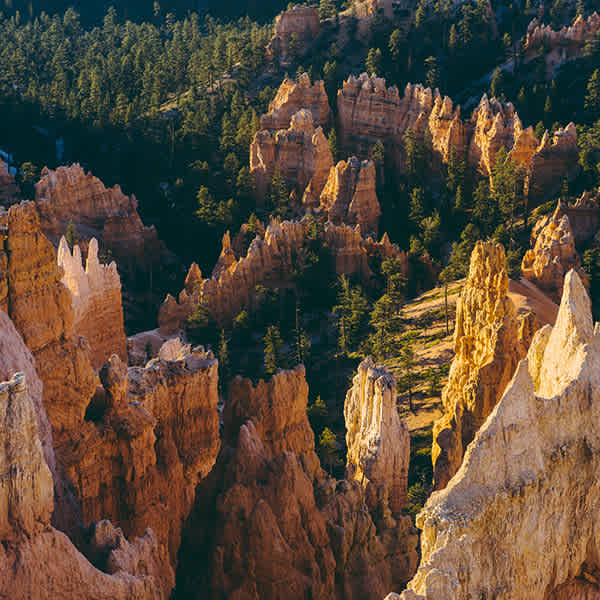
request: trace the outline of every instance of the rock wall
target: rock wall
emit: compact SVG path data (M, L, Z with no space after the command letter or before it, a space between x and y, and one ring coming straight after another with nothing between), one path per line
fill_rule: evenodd
M125 336L121 292L121 283L115 261L108 265L101 264L98 259L98 243L94 237L89 243L85 271L83 268L80 248L75 244L72 255L65 237L61 237L56 260L64 272L62 283L70 290L74 317L74 333L86 337L90 345L92 366L97 370L105 363L112 354L116 354L123 360L127 361L127 341Z
M531 127L524 128L512 105L501 103L484 95L469 119L461 119L459 106L454 107L451 98L440 96L439 91L408 83L401 98L396 87L387 88L384 80L364 73L357 78L352 75L337 93L339 142L344 152L365 158L369 156L375 143L380 140L385 143L390 157L399 167L403 167L404 136L409 126L421 140L426 136L430 140L434 153L434 161L447 162L453 148L459 156L465 156L470 167L484 176L489 176L495 164L497 152L502 145L509 151L509 155L523 170L526 177L526 190L532 200L536 202L558 191L564 178L573 176L577 168L577 138L574 123L557 131L551 138L547 132L541 141L537 140Z
M277 287L289 283L298 251L308 239L309 219L297 221L272 222L267 228L264 236L257 236L252 242L245 256L236 259L231 247L230 236L224 235L223 250L211 278L187 285L180 293L177 300L169 294L161 306L158 317L159 328L162 335L171 335L184 327L187 318L200 302L204 305L210 318L221 326L228 324L244 309L254 310L257 306L255 286ZM323 242L331 249L336 274L358 275L367 283L371 275L368 260L369 256L377 255L383 258L392 257L400 258L407 263L407 256L384 235L380 243L361 236L360 228L326 223L323 234Z
M106 536L95 535L92 545L103 554L103 572L94 566L81 554L64 534L50 526L50 516L53 510L53 477L45 460L38 432L38 417L40 410L28 393L25 374L17 372L9 382L0 383L0 470L3 479L0 488L0 583L2 594L9 598L29 598L33 599L83 597L93 599L167 599L174 581L172 570L169 577L159 576L164 558L159 552L154 534L150 530L130 544L110 523L104 522L96 526L96 531L112 532L112 544L106 544Z
M269 105L269 112L260 118L260 127L264 130L275 131L287 129L293 116L302 109L309 110L312 114L314 127L327 127L331 116L329 104L323 81L316 81L311 85L309 73L302 73L297 81L285 78L280 86L274 99Z
M514 372L518 362L525 354L525 345L519 337L519 325L513 304L507 295L508 285L505 254L502 245L489 242L477 242L472 254L468 276L457 303L454 342L455 356L452 363L447 384L442 393L444 415L434 424L432 456L434 467L434 485L437 490L445 487L461 465L465 449L499 400Z
M393 519L384 499L379 507L381 516L376 525L365 504L363 490L358 482L336 482L323 472L314 451L314 439L306 414L308 391L303 366L290 371L281 371L268 382L253 383L237 378L231 385L224 413L224 445L214 470L198 487L196 504L181 554L178 588L184 596L192 598L206 597L205 590L210 589L209 597L289 599L381 598L388 585L398 589L415 566L415 537L409 518Z
M288 10L280 13L275 19L274 34L267 48L267 55L273 58L278 58L280 65L288 65L293 59L294 52L299 56L304 55L308 49L320 34L321 30L319 15L317 8L297 4Z
M381 209L376 194L376 176L373 161L359 161L356 157L352 157L347 161L340 161L336 166L331 168L327 181L320 195L320 201L319 212L326 215L328 221L338 224L343 223L351 225L359 225L364 233L373 232L377 233Z
M406 423L398 417L396 382L394 378L385 367L377 366L368 358L360 364L351 389L347 393L344 408L346 431L347 456L346 475L348 479L358 480L365 489L367 505L373 510L378 505L378 500L382 495L388 498L391 512L395 518L400 517L406 505L408 471L410 455L410 435Z
M254 175L258 196L264 199L273 176L276 171L283 177L288 185L302 194L310 183L311 194L318 198L333 164L332 153L320 126L315 129L311 112L307 109L302 109L292 116L288 129L280 130L274 133L267 130L258 131L250 147L250 171Z
M461 599L487 597L544 599L599 597L598 528L598 473L600 469L600 399L598 384L600 353L600 332L592 321L590 300L578 275L572 271L566 276L559 314L554 328L547 326L537 332L525 360L521 361L501 400L478 433L468 450L461 468L445 490L433 494L416 520L422 531L422 558L419 570L402 596L404 600L448 598Z
M581 262L575 247L575 238L571 229L568 216L560 214L560 206L558 206L553 215L544 217L537 222L532 231L531 238L532 248L525 253L521 264L522 277L534 283L554 300L559 301L562 295L563 280L566 273L573 268L580 268Z
M1 157L0 160L0 203L5 204L9 204L13 202L17 199L19 192L18 188L16 185L14 177L10 172L7 165Z
M558 214L568 216L570 225L574 235L576 243L585 242L589 241L598 233L600 221L600 206L598 203L598 191L591 194L585 190L574 204L567 204L559 200L557 208Z

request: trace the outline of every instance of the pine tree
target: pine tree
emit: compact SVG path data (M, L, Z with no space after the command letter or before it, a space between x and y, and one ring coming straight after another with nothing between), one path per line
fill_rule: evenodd
M296 360L298 364L306 364L309 355L311 344L310 340L301 325L301 318L299 305L297 303L296 308L295 338L296 346Z
M333 126L328 135L328 144L331 151L333 157L334 165L337 164L339 155L339 150L336 131Z
M73 247L79 242L79 236L76 228L74 224L72 218L69 223L65 234L65 238L72 251Z
M340 461L338 453L338 445L336 436L327 426L322 432L319 438L319 448L321 459L328 467L330 475L332 474L333 468L339 465Z
M283 344L279 329L275 324L268 327L266 334L263 339L264 345L264 368L267 376L273 376L279 369L284 367Z
M229 377L230 371L230 364L228 348L229 340L223 328L220 335L217 357L219 362L219 386L223 389L226 382Z
M600 117L600 72L597 68L591 75L587 85L587 93L584 100L584 106L588 114L588 121L594 121Z
M381 75L382 61L382 51L378 48L371 48L368 53L365 64L367 72L372 75Z

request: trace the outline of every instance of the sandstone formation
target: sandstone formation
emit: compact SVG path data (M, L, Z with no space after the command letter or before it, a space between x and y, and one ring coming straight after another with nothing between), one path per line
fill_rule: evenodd
M260 197L264 198L276 170L282 176L288 185L302 194L308 185L310 185L311 194L318 198L333 164L333 158L326 138L321 127L314 128L312 113L307 109L301 109L292 116L288 129L280 130L274 133L267 130L258 131L250 147L250 169L255 178L257 191Z
M290 64L294 57L304 55L308 49L320 34L321 30L318 9L298 4L288 10L280 13L275 20L274 34L267 48L267 54L271 57L278 60L280 64L285 65Z
M440 96L439 91L408 83L401 98L395 86L387 88L384 80L364 73L357 78L352 75L337 93L339 141L344 152L365 158L369 156L375 143L380 140L385 143L390 159L399 167L403 167L404 137L408 128L412 129L418 139L429 139L433 152L434 161L447 162L453 149L459 158L465 156L470 167L485 176L489 176L495 164L497 152L504 145L510 156L522 169L526 180L526 191L534 202L557 192L565 177L571 177L577 168L577 137L574 124L558 130L551 138L547 131L541 141L536 138L531 127L524 128L511 103L503 104L484 95L469 119L462 121L459 106L454 107L451 98Z
M585 44L592 39L600 29L600 17L596 11L586 18L582 15L578 15L571 26L565 26L557 31L546 25L541 24L536 17L531 21L528 27L524 45L525 61L531 60L538 56L539 52L543 48L547 74L551 76L557 68L566 62L582 55Z
M589 241L598 233L600 221L600 208L598 196L598 190L590 194L587 190L578 198L574 204L568 204L559 200L557 210L558 215L567 215L575 238L576 243L585 242Z
M6 163L5 163L0 156L0 203L7 204L14 202L18 195L18 189L15 183L15 178L10 172Z
M361 231L377 233L379 217L382 213L376 194L376 176L373 161L359 161L355 156L346 161L340 161L336 166L331 168L327 181L321 193L319 211L327 216L327 220L333 223L344 223L361 226Z
M127 343L124 330L123 311L121 297L121 283L115 261L108 265L101 264L98 259L98 243L93 237L88 246L88 253L85 271L83 268L80 247L75 244L72 255L64 236L60 241L57 256L58 265L63 268L64 273L62 281L71 293L74 321L73 329L76 335L86 337L91 347L91 359L93 367L97 370L105 363L112 354L116 354L123 360L127 361Z
M392 518L385 498L381 498L378 522L374 522L365 504L363 490L358 482L337 482L324 474L314 450L314 439L306 414L308 392L303 366L290 371L281 371L268 382L251 383L238 377L231 385L224 413L224 445L214 470L198 487L195 510L182 547L178 586L184 596L193 598L288 599L382 598L388 585L401 590L402 582L415 568L414 534L409 517Z
M600 367L600 329L592 321L590 300L578 275L572 271L566 276L559 314L554 328L548 326L537 332L526 359L522 361L501 399L470 445L461 468L445 490L433 494L416 520L423 530L421 567L401 597L405 600L449 598L459 599L490 597L508 599L597 598L599 594L597 548L598 494L600 396L598 390L598 374Z
M272 222L267 228L264 236L257 236L252 242L245 256L236 259L232 249L229 234L224 236L222 253L211 278L200 281L196 279L198 272L192 277L190 272L185 288L180 292L177 300L169 294L161 306L158 317L160 333L164 336L172 335L184 327L187 318L199 303L203 304L210 318L221 326L228 324L244 309L253 310L257 308L256 286L277 287L290 280L298 252L307 241L310 221L305 218L299 221ZM332 253L336 275L357 275L367 282L372 275L367 260L372 256L401 258L408 265L407 256L384 235L380 243L362 236L359 227L326 223L323 233L323 240Z
M473 251L468 276L457 303L454 342L455 357L452 363L447 384L442 393L444 416L434 424L432 457L434 465L434 484L437 490L445 487L460 466L465 449L499 400L519 361L525 354L525 344L519 338L519 326L512 301L507 297L508 280L504 250L501 245L489 242L478 242Z
M269 112L261 116L260 123L260 129L274 131L287 129L293 116L302 109L310 110L315 127L325 127L329 122L331 113L328 100L323 81L316 81L311 85L309 73L302 73L297 81L285 78L279 88L275 97L269 106Z
M523 277L533 282L553 299L558 301L562 295L562 287L565 274L573 268L580 268L581 262L575 247L575 241L567 215L560 216L560 207L557 207L553 215L546 216L539 220L532 231L531 239L533 248L527 251L523 258L521 268Z
M36 185L36 201L43 231L56 245L72 220L82 238L96 237L104 248L110 251L117 260L122 271L130 272L135 269L144 268L157 261L161 248L155 228L144 226L137 212L137 201L134 195L129 197L123 194L119 186L107 189L101 181L90 173L86 173L79 164L74 164L69 167L60 167L54 171L44 168L41 179Z
M100 524L95 528L114 532L111 545L104 537L95 536L94 544L103 556L102 571L95 567L76 549L67 536L50 526L50 518L54 504L52 474L45 460L38 432L37 418L40 408L36 407L27 390L25 374L19 373L0 385L0 471L3 480L0 489L0 586L4 597L38 599L83 597L93 599L166 599L173 584L173 573L164 578L159 575L165 557L159 553L154 534L149 530L131 544L108 523Z
M383 494L387 495L390 508L394 517L399 517L406 505L407 482L410 453L410 435L405 422L398 417L396 381L385 367L377 366L368 358L360 364L351 389L347 393L344 408L346 428L347 462L346 470L348 479L356 479L365 488L367 505L373 510L377 504L377 498Z

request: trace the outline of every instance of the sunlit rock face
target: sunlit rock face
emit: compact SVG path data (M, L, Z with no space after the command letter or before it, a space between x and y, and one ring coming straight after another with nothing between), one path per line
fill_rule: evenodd
M554 327L546 326L537 332L525 359L521 361L502 398L478 432L466 453L462 466L444 490L434 493L416 520L423 533L421 566L401 598L407 600L452 598L459 599L490 597L506 599L597 598L600 593L597 583L599 563L597 550L600 540L598 531L600 451L600 328L592 322L590 299L577 273L571 270L566 276L560 310Z

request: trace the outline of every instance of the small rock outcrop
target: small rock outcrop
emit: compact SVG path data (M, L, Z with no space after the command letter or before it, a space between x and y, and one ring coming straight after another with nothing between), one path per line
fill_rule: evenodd
M540 219L533 228L531 238L532 248L526 252L523 258L521 268L523 277L532 282L550 296L554 301L559 301L562 295L562 289L565 274L570 270L581 266L581 262L575 247L575 240L567 215L560 216L560 207L556 208L554 214Z
M355 156L346 161L340 161L336 166L331 168L327 181L321 193L319 211L327 216L327 220L335 224L344 223L351 225L359 225L364 233L377 232L381 209L376 194L376 176L373 161L359 161Z
M598 381L600 366L600 328L593 325L590 301L583 284L575 272L571 270L566 276L559 314L554 328L547 326L539 330L501 399L470 445L461 468L445 489L432 495L416 521L422 531L422 565L402 596L403 600L418 600L446 598L463 599L488 597L545 599L550 598L595 598L599 596L597 550L599 543L597 532L600 460L600 400Z
M374 511L378 503L378 499L383 495L387 496L392 514L395 518L399 517L406 506L407 482L410 453L410 435L405 422L398 416L396 382L393 376L385 367L377 366L368 358L360 364L351 389L347 393L344 408L346 428L347 462L346 468L347 478L358 480L365 489L367 505Z
M62 282L71 292L74 321L73 329L76 335L86 337L90 345L92 365L97 370L105 363L112 354L116 354L123 360L127 361L127 341L125 336L121 292L121 283L115 261L105 266L98 261L98 244L95 238L90 239L85 271L83 268L80 247L75 244L72 254L64 236L60 240L57 256L57 262L64 272Z
M18 196L19 191L16 185L14 176L13 176L4 160L0 156L0 203L5 204L9 204L15 201Z
M281 65L288 65L293 60L294 55L302 57L320 34L321 30L319 15L317 8L297 4L291 8L280 13L275 19L274 34L267 48L267 54L274 59L278 60Z
M292 116L288 129L280 130L274 133L267 130L258 131L250 147L250 169L255 179L257 191L260 197L264 198L276 170L290 187L296 189L301 195L310 184L310 193L318 198L333 164L333 158L326 138L321 127L314 128L312 113L307 109L302 109Z
M454 337L455 356L452 363L447 384L442 393L444 415L434 424L432 457L434 465L434 485L438 490L444 487L460 467L465 449L499 400L514 372L518 361L524 356L526 349L519 337L519 325L513 304L507 295L508 283L505 254L502 245L489 242L478 242L472 254L468 276L457 303Z
M326 127L330 119L331 112L323 81L316 81L312 85L308 73L302 73L296 81L286 78L282 82L275 97L269 105L269 112L260 118L260 127L264 130L275 131L288 129L293 116L302 109L310 110L313 118L314 127Z
M308 391L303 366L290 371L281 371L268 382L260 382L255 387L250 381L237 378L231 384L224 412L224 445L213 472L199 485L192 519L182 547L178 587L186 597L199 598L210 588L212 597L289 599L319 598L336 599L382 598L388 585L401 590L402 583L415 568L415 535L409 518L392 519L386 499L381 500L379 521L375 523L365 503L363 487L356 481L335 481L322 470L314 450L314 438L306 414Z

